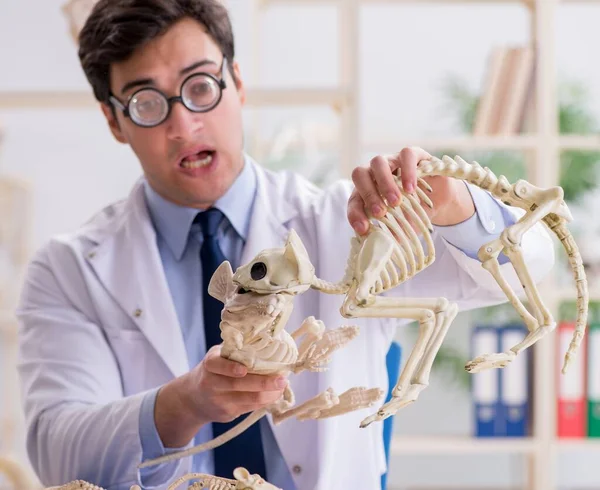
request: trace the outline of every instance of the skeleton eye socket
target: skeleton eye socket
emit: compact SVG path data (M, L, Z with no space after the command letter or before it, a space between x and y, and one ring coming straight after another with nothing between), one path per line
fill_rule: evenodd
M254 264L253 265L250 272L250 273L252 280L258 280L262 279L266 276L267 272L267 268L265 263L263 262L258 262Z

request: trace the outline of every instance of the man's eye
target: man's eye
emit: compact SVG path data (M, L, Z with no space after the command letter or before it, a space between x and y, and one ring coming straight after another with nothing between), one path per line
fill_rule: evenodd
M193 93L197 95L200 95L205 94L211 91L211 86L209 83L205 82L200 82L202 83L198 83L193 86Z
M152 101L145 101L138 104L138 109L141 111L148 112L153 110L159 105L156 101L150 100Z

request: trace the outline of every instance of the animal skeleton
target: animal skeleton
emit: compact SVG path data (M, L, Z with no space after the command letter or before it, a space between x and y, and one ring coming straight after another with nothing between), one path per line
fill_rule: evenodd
M575 332L565 357L563 369L565 373L582 340L587 320L588 288L579 250L567 226L572 219L560 187L539 188L522 179L512 184L503 176L497 177L489 168L454 157L443 156L420 161L417 170L418 185L415 196L404 191L399 177L395 178L402 195L400 204L394 207L388 205L384 218L371 218L371 227L366 235L354 235L344 277L337 284L318 279L303 244L292 229L285 248L264 250L232 276L229 264L225 262L215 273L210 291L213 296L225 302L222 319L223 356L243 363L255 372L277 372L281 367L293 371L320 367L323 352L329 353L336 343L323 340L327 334L315 326L316 319L309 318L291 339L296 339L299 332L311 331L313 337L300 347L298 358L294 357L293 346L283 329L291 310L291 297L312 288L325 293L346 295L340 311L345 318L374 317L408 318L419 321L420 334L393 390L391 400L361 422L361 427L383 420L417 399L420 392L428 386L433 361L458 310L458 306L444 298L403 298L379 296L413 277L435 261L435 252L431 235L433 227L421 203L433 207L427 193L432 190L423 177L444 176L465 180L487 191L506 204L523 209L525 213L516 223L502 231L499 237L482 246L477 254L483 268L491 274L523 320L529 332L525 339L505 352L484 354L467 363L465 369L473 374L486 369L504 367L520 353L555 328L556 323L542 300L524 261L521 246L522 236L539 221L543 222L559 239L566 250L576 283L578 315ZM238 434L270 410L262 410L250 416L235 428L213 440L190 449L146 462L141 467L179 458L217 447ZM301 413L312 418L336 415L368 405L372 398L364 395L369 391L361 388L354 402L345 407L341 396L338 403L331 408L322 409L322 399L310 403L319 405L314 411L301 409ZM498 258L502 252L510 260L526 294L532 313L528 311L501 273ZM274 321L264 321L248 332L243 321L232 321L229 317L238 313L237 301L243 311L260 310L259 317L265 320L264 310L276 315ZM281 420L286 417L291 391L286 394L272 412ZM349 339L349 331L332 331L335 338ZM419 231L427 250L423 246L415 229Z
M192 480L200 480L187 487L190 490L198 490L202 489L213 490L283 490L265 481L259 474L250 474L244 467L239 467L235 469L233 474L235 479L228 479L200 473L191 473L183 476L176 480L168 486L167 490L176 490L182 483ZM84 480L75 480L64 485L47 488L46 490L105 490ZM129 490L142 490L138 485L132 485Z
M315 275L314 268L298 235L292 230L284 247L262 251L251 264L239 267L234 275L229 261L224 261L213 274L208 290L211 295L224 303L220 325L222 339L221 356L239 362L247 367L250 374L274 374L299 373L304 370L322 371L329 362L334 351L344 346L358 335L358 327L345 326L327 331L324 323L312 316L306 318L298 329L290 335L285 329L292 310L295 296L308 290ZM353 387L339 396L330 388L296 407L293 392L288 384L280 400L268 407L254 411L236 426L212 440L198 446L143 462L141 468L177 459L218 447L235 437L270 412L276 425L293 416L298 420L317 419L336 416L370 406L383 396L383 391L377 388Z

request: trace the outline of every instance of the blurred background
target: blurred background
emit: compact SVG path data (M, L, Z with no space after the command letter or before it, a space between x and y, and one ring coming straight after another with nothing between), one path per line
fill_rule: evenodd
M246 150L265 167L298 171L322 187L337 178L347 178L352 167L369 163L370 157L416 144L439 156L459 154L513 180L523 177L540 186L562 185L576 220L571 227L580 246L591 289L590 329L577 362L566 377L557 375L573 327L575 290L563 253L557 246L557 265L541 294L557 320L558 329L506 369L473 376L463 371L465 362L506 342L513 344L525 334L512 308L500 307L461 313L451 328L435 366L430 386L415 403L395 416L387 487L393 490L492 489L568 490L600 489L600 382L597 301L600 264L599 174L600 162L600 69L596 61L600 38L600 2L589 0L329 0L228 0L236 37L237 55L250 96L245 113ZM29 472L15 367L16 328L13 313L23 270L32 253L52 235L73 230L107 203L126 196L141 170L130 148L114 142L79 66L70 19L83 15L91 2L84 0L0 0L0 453ZM416 339L416 328L398 330L397 338L407 354ZM0 475L0 488L12 488L7 477Z

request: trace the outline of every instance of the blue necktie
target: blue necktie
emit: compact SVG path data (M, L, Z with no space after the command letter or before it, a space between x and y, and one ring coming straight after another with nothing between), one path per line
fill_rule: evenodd
M200 224L203 235L203 242L200 252L200 256L202 265L204 325L207 351L213 346L222 343L219 326L223 304L208 294L208 284L217 267L226 259L218 243L217 236L217 230L224 216L217 208L211 208L198 214L194 221ZM259 423L257 422L244 432L227 443L214 450L215 468L215 475L220 477L233 478L233 470L239 466L245 467L251 474L257 473L266 478L266 471ZM216 437L242 421L249 414L245 414L228 423L222 423L212 422L213 436Z

